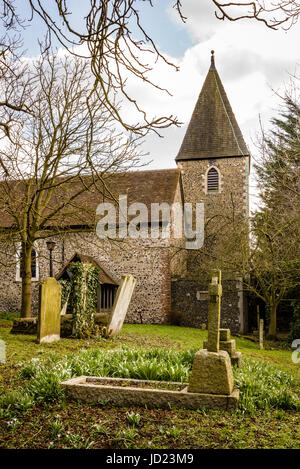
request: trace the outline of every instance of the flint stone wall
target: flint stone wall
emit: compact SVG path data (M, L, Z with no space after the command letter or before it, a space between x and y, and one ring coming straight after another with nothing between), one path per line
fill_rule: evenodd
M50 237L57 243L53 252L53 270L55 276L76 251L94 257L104 264L107 269L119 279L125 274L131 274L136 278L137 282L125 321L131 323L139 323L141 320L146 323L159 324L169 323L170 305L171 301L170 256L168 245L169 239L145 239L127 240L123 242L117 241L111 244L105 240L100 240L93 232L83 232L78 234L67 234L64 238L64 249L63 245L63 239L58 237ZM8 268L0 272L1 287L0 302L0 311L20 312L21 304L21 282L16 280L16 264L12 263ZM32 307L33 315L37 315L39 306L39 285L49 274L49 252L46 245L46 240L37 242L39 277L39 282L32 280ZM15 260L15 254L12 249L10 256Z
M171 321L179 326L202 328L202 324L208 324L208 296L205 292L207 291L207 285L202 285L193 280L181 279L173 279L171 283L171 296L172 300L171 309ZM241 326L240 324L239 297L236 288L236 281L222 281L223 291L221 299L221 328L229 328L232 334L239 334ZM206 297L207 299L201 299Z

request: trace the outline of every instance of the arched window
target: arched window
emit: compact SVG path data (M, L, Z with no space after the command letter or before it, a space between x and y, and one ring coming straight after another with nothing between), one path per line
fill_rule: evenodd
M219 173L216 168L212 167L211 167L208 172L207 175L207 192L209 192L214 193L219 191Z
M33 248L32 247L31 258L31 266L32 278L36 278L37 276L37 254L35 249Z
M36 282L39 278L38 265L38 261L37 252L35 248L32 248L31 257L31 266L32 280ZM16 280L21 282L22 278L21 272L22 256L22 252L21 243L18 248L16 256L17 256L16 276Z

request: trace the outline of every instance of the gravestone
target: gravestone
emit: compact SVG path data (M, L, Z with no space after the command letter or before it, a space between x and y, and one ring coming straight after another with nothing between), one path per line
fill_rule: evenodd
M54 277L49 277L41 284L40 306L38 324L37 339L38 343L48 343L60 340L60 326L61 320L60 316L61 308L61 286Z
M0 364L1 364L5 363L6 359L6 345L4 341L2 340L0 340Z
M265 320L261 319L259 321L259 346L260 350L263 350L263 344L264 328L264 321Z
M136 283L136 279L131 275L123 275L119 286L117 292L112 309L111 315L106 330L106 336L110 337L119 333L121 329L126 316L126 315Z
M215 269L212 273L212 279L209 288L208 334L207 349L203 349L196 352L188 388L188 392L222 395L228 395L232 394L234 386L233 376L230 358L228 352L219 349L220 337L220 324L221 302L222 289L221 280L221 271Z
M219 349L221 350L225 350L229 354L231 361L232 366L236 365L236 366L240 367L242 362L242 356L241 352L237 352L236 349L236 342L233 338L231 340L230 329L226 329L222 328L220 330L220 334ZM203 349L207 348L207 344L208 342L206 339L203 343Z

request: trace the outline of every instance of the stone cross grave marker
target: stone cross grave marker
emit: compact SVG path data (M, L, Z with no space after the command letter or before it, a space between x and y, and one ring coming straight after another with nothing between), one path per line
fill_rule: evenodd
M209 295L208 328L208 334L207 349L198 350L195 355L192 370L188 387L188 392L201 393L216 395L220 395L229 396L233 391L234 385L233 376L230 358L228 352L219 349L220 335L220 317L222 288L221 283L221 271L215 269L212 273L212 279L208 289Z
M60 319L61 305L61 286L57 280L53 277L49 277L41 284L40 304L37 339L38 343L48 343L60 340L60 325L61 317Z
M109 337L115 335L119 333L121 329L126 316L126 315L136 283L136 279L131 275L123 275L121 280L113 306L111 314L110 320L107 326L106 335Z
M221 299L222 294L221 275L221 270L212 270L212 279L208 289L209 299L208 322L208 333L207 350L210 352L219 352L220 330Z

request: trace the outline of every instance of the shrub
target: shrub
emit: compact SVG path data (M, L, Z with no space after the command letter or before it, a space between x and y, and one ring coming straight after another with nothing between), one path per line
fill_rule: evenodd
M73 320L73 333L75 337L80 338L88 337L94 334L95 323L94 320L94 314L97 308L99 279L98 278L99 268L89 263L73 262L70 266L70 270L72 273L72 284L70 290L72 294Z
M155 348L143 350L121 347L113 350L103 350L97 349L80 352L74 355L67 355L60 359L54 355L46 360L35 359L23 366L20 373L22 377L30 379L24 389L24 395L22 400L22 392L16 396L7 397L0 400L0 407L6 406L19 411L30 408L35 403L51 402L62 399L63 393L60 382L73 377L83 375L103 376L187 382L192 366L195 350L181 351L175 351ZM299 399L293 392L293 388L296 384L290 375L262 361L244 359L241 368L234 368L235 385L240 388L240 397L239 412L254 414L259 409L286 409L296 410L300 409Z
M240 391L239 411L252 414L259 409L267 409L274 408L288 410L296 410L300 409L299 399L292 391L293 380L291 376L284 372L262 361L246 360L244 358L242 368L234 368L234 374L235 382Z
M9 312L0 312L0 319L11 321L20 317L20 315L19 313Z
M64 279L60 279L58 280L61 286L61 308L63 308L65 304L69 299L71 291L72 285L71 281L69 280Z
M19 376L22 378L30 378L36 375L37 373L40 369L42 365L41 360L37 358L32 358L29 363L22 365L22 367L19 373Z
M139 413L131 412L126 411L126 416L128 423L132 425L133 426L139 426L141 417Z
M59 400L63 397L63 392L62 388L60 384L61 379L59 374L56 373L51 370L43 370L42 372L38 373L36 377L30 382L27 387L27 391L33 398L37 403L47 402L51 402Z
M34 406L34 400L32 396L28 393L20 389L4 395L0 397L0 401L1 417L7 417L11 418L20 413L25 413Z

